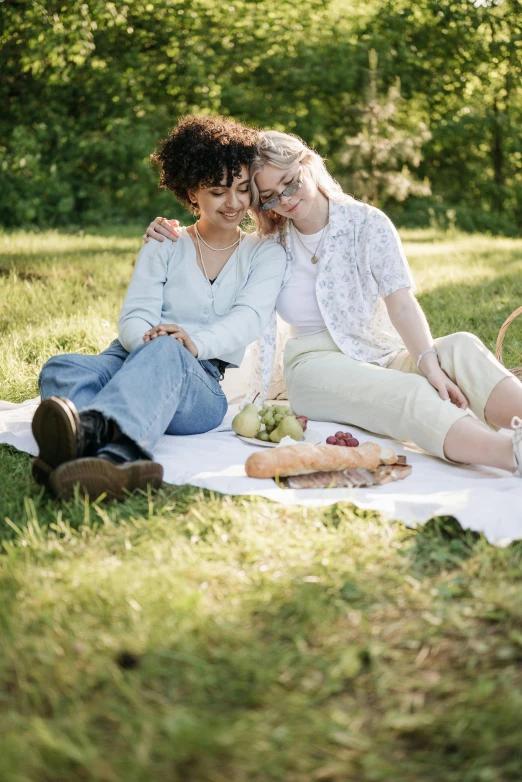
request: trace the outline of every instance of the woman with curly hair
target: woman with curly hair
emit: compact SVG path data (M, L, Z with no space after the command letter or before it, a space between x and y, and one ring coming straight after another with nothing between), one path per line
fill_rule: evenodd
M277 237L286 250L287 264L283 287L276 301L277 313L293 330L284 350L284 371L291 408L313 419L355 425L379 434L414 443L445 460L498 467L522 476L522 384L496 360L477 337L464 331L435 339L414 294L415 286L397 231L383 212L344 193L326 169L323 160L298 137L269 130L260 135L260 154L251 169L254 211L260 237ZM266 393L271 376L276 342L274 318L262 338L255 392ZM158 226L157 219L148 227L148 236L170 235L168 223ZM513 440L496 430L511 427L514 431Z
M180 121L152 158L161 167L160 185L172 191L198 218L194 225L176 231L175 241L145 245L140 252L120 314L118 337L100 356L74 354L53 356L43 367L39 379L42 401L33 419L33 432L40 449L32 467L35 480L48 484L58 497L70 498L77 483L93 498L105 493L121 500L127 491L161 484L163 468L152 460L153 448L164 433L182 435L206 432L221 424L227 410L227 400L219 384L227 367L239 367L247 345L261 335L269 320L285 269L285 252L276 242L241 232L240 225L251 204L249 169L257 154L258 133L224 117L186 117Z

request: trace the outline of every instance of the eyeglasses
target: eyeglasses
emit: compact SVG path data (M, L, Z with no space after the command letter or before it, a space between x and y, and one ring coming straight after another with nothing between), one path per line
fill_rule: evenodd
M268 211L275 208L280 202L281 197L290 197L295 193L301 188L303 183L300 179L297 179L287 187L279 194L271 197L265 202L261 206L262 211Z

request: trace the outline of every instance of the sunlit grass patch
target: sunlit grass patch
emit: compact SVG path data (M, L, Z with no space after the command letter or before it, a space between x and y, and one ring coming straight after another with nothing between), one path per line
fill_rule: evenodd
M8 446L0 446L0 781L5 782L151 782L347 782L425 782L517 782L522 776L520 717L522 702L522 546L495 549L448 518L434 520L417 532L345 504L322 508L284 507L260 498L224 496L190 487L165 487L158 493L137 493L120 504L105 506L80 500L60 503L30 479L30 458ZM78 236L57 233L0 235L0 397L16 401L33 397L40 364L57 351L100 351L114 338L118 311L140 242L139 229ZM522 301L522 241L416 231L405 233L406 247L419 287L419 297L437 336L459 330L475 331L491 348L503 318ZM519 360L516 326L508 335L507 363Z

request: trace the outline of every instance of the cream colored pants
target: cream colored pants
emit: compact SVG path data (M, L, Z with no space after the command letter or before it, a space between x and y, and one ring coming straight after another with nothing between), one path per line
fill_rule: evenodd
M373 432L400 440L412 441L428 451L444 459L444 442L451 425L469 413L447 401L442 401L438 393L418 370L413 359L406 350L401 351L387 368L355 360L343 354L336 345L327 330L321 333L289 340L285 349L284 359L288 396L292 409L314 420L351 424ZM484 409L494 387L511 373L501 365L476 336L464 331L434 340L441 366L446 373L459 387L468 399L471 411L485 424Z

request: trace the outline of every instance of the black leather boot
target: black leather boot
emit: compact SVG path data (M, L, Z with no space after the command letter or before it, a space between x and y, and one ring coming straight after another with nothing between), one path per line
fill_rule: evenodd
M157 490L161 485L163 476L163 469L161 465L150 460L144 460L126 461L119 463L106 456L102 457L81 458L62 464L51 473L49 483L50 487L57 497L67 500L73 498L77 489L82 497L86 495L93 501L102 497L107 500L123 500L132 492L137 489L146 490L148 485Z
M32 424L32 431L39 448L39 455L32 462L32 473L35 480L39 483L47 485L50 473L61 464L83 457L94 456L98 449L110 442L113 434L113 424L100 413L91 411L79 414L73 402L65 398L57 397L49 397L40 404L35 413Z

